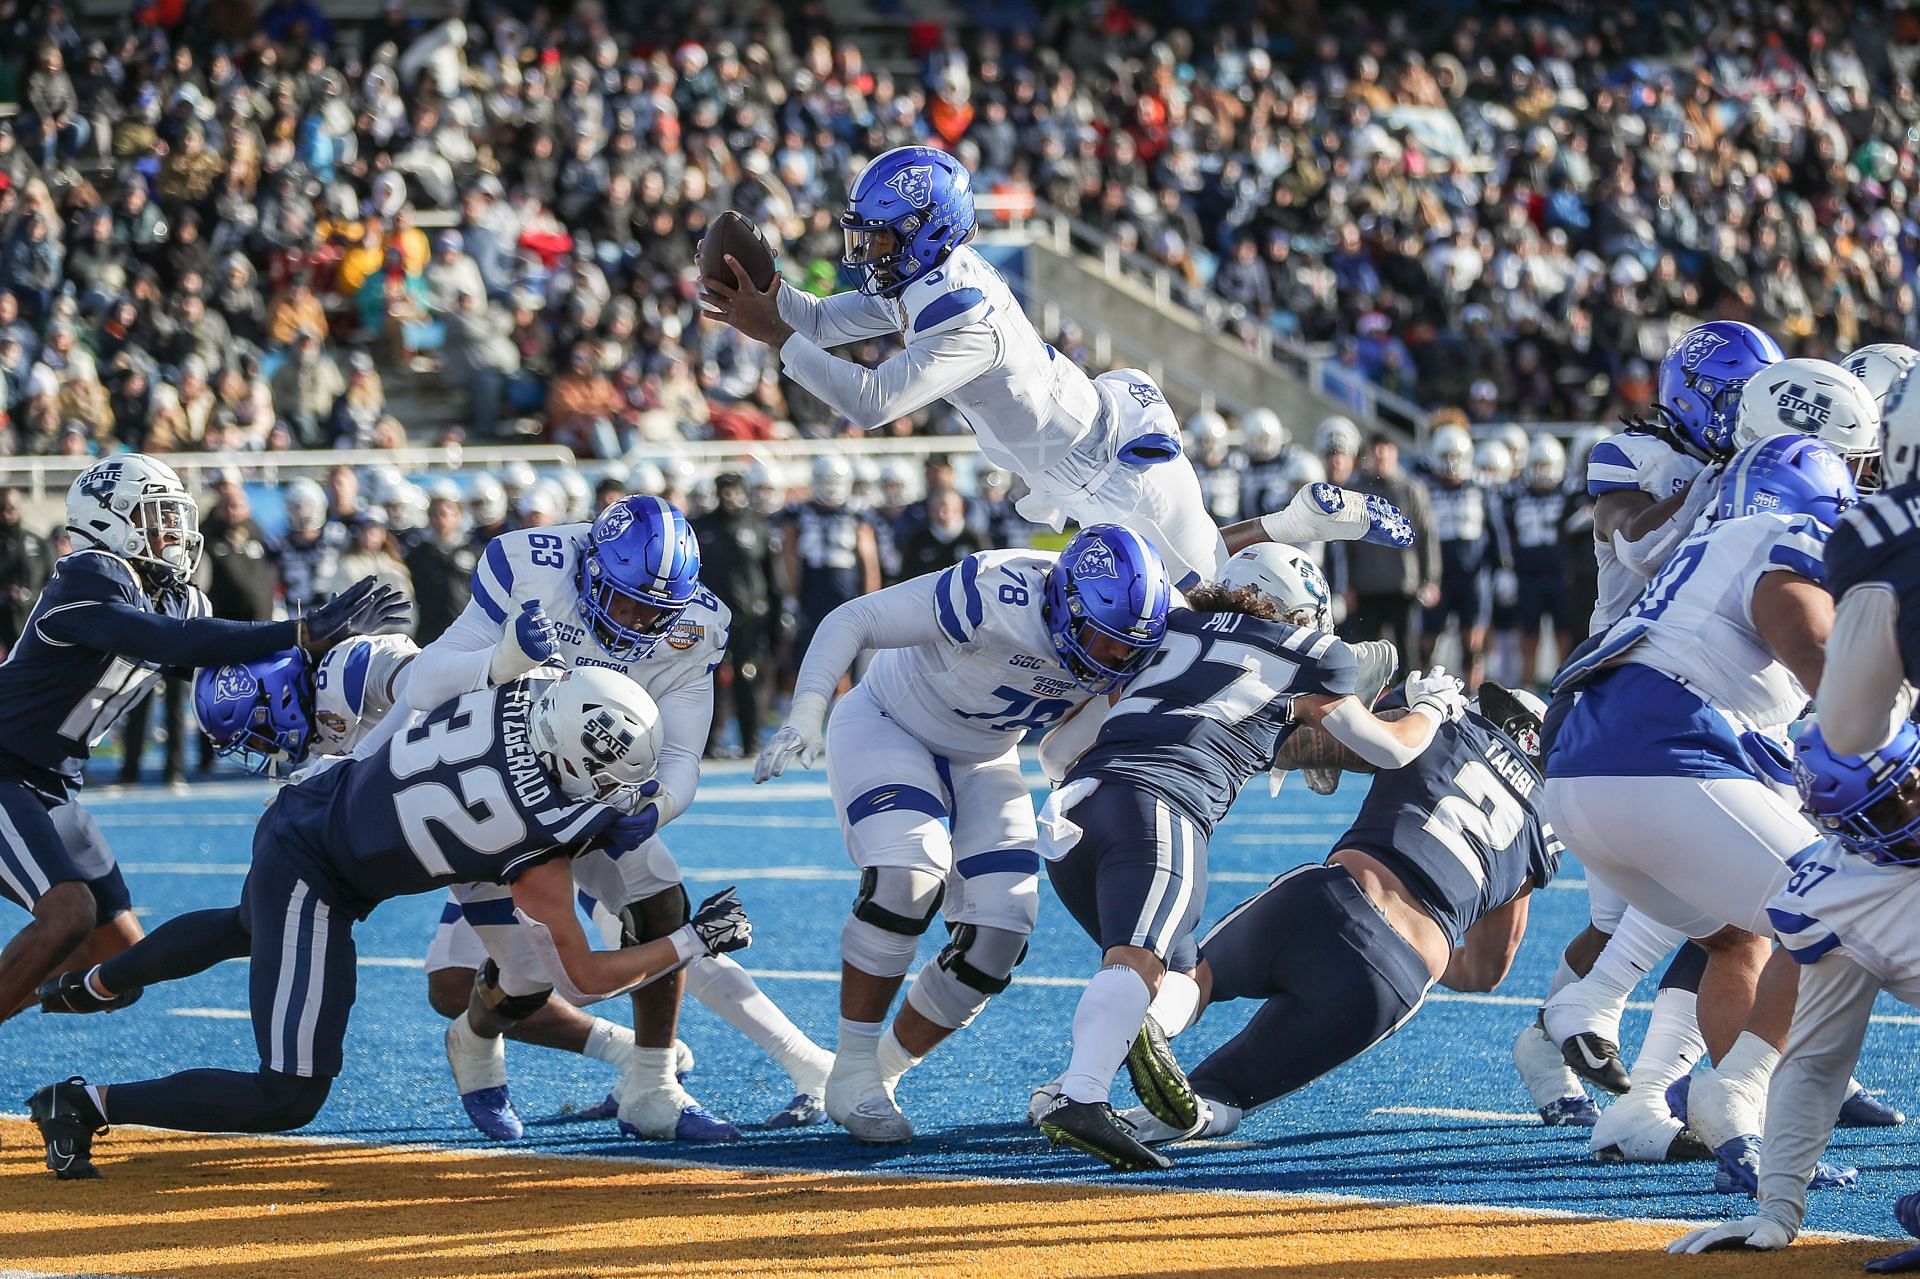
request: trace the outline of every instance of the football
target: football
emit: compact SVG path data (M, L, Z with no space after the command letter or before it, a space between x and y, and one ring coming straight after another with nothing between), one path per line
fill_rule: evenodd
M735 283L734 273L724 259L729 255L734 256L756 288L765 289L775 276L775 262L773 252L755 225L736 211L729 210L717 216L699 245L699 269L703 278L715 280L731 285Z

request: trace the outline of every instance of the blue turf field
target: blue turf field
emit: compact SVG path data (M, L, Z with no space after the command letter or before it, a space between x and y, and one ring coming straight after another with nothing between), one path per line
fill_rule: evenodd
M1707 1218L1745 1211L1746 1201L1713 1196L1708 1165L1634 1171L1587 1160L1584 1130L1545 1129L1533 1120L1508 1052L1563 943L1586 918L1578 865L1566 866L1561 882L1536 898L1528 937L1513 975L1495 996L1437 996L1400 1035L1358 1062L1247 1121L1227 1148L1176 1147L1177 1169L1151 1178L1216 1189L1315 1192L1633 1216ZM732 1164L1054 1179L1095 1177L1104 1170L1081 1156L1051 1154L1022 1120L1029 1089L1062 1066L1077 983L1097 960L1093 946L1049 899L1019 983L905 1081L901 1097L922 1136L910 1149L864 1149L833 1127L760 1134L724 1149L624 1142L606 1125L533 1127L526 1145L566 1151L660 1156ZM711 769L699 802L667 832L695 897L736 882L755 920L756 946L739 956L798 1023L830 1048L835 1022L838 930L855 885L818 772L755 788L736 766ZM425 896L386 904L355 931L362 962L345 1074L311 1133L349 1138L478 1144L454 1097L419 965L442 899ZM151 990L135 1009L104 1018L22 1016L0 1028L0 1109L16 1112L32 1087L75 1072L106 1083L195 1065L254 1067L242 966L228 963L194 980ZM148 926L179 911L236 902L264 784L221 783L178 795L148 789L88 800L115 845ZM1363 792L1353 779L1332 799L1315 797L1295 780L1277 800L1252 785L1212 848L1209 923L1282 869L1323 855ZM1842 1133L1836 1157L1862 1168L1860 1189L1815 1194L1809 1228L1895 1235L1889 1203L1910 1188L1920 1124L1886 1132ZM709 1106L746 1125L786 1100L786 1078L750 1044L689 999L682 1034L700 1058L689 1088ZM528 1119L597 1100L611 1081L601 1063L517 1045L508 1048L515 1096ZM1907 1111L1920 1111L1920 1014L1884 998L1858 1075ZM1224 1004L1178 1044L1189 1065L1239 1025L1247 1009ZM1625 1028L1636 1044L1646 1015L1642 1003ZM22 918L7 908L0 934Z

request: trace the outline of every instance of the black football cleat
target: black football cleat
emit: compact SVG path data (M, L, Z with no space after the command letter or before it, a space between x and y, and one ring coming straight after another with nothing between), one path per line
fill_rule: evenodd
M1568 1038L1562 1046L1564 1063L1577 1075L1605 1091L1618 1095L1626 1094L1631 1085L1631 1078L1621 1058L1619 1048L1615 1042L1593 1032L1578 1032Z
M1199 1100L1171 1048L1165 1032L1150 1014L1128 1052L1126 1063L1133 1085L1143 1105L1154 1117L1170 1127L1191 1135L1202 1123Z
M94 1179L102 1176L91 1160L91 1143L94 1136L109 1131L104 1118L85 1090L83 1078L75 1076L64 1082L44 1086L28 1099L28 1114L41 1132L45 1145L47 1167L61 1180Z
M71 971L43 982L36 991L42 1013L54 1014L82 1014L119 1011L137 1002L145 989L137 986L104 1000L93 993L87 985L85 971Z
M1117 1171L1130 1172L1170 1169L1173 1165L1172 1160L1140 1142L1114 1113L1109 1103L1083 1103L1061 1096L1041 1115L1038 1127L1053 1145L1065 1145L1098 1158Z

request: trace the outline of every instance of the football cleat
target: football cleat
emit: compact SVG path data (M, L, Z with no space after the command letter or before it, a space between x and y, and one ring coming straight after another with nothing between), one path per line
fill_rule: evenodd
M1202 1105L1173 1052L1163 1030L1155 1019L1149 1014L1127 1055L1126 1064L1135 1089L1144 1107L1171 1129L1183 1129L1182 1137L1197 1131L1203 1122L1201 1115Z
M27 1101L29 1116L39 1129L44 1142L47 1167L61 1180L96 1179L102 1176L91 1160L91 1143L94 1136L110 1131L99 1110L87 1093L81 1076L73 1076L64 1082L48 1085L35 1092Z
M1550 1126L1573 1124L1581 1121L1562 1117L1594 1110L1577 1077L1567 1066L1557 1048L1546 1034L1540 1020L1536 1018L1522 1029L1515 1041L1512 1052L1514 1063L1543 1122Z
M1762 1145L1760 1136L1749 1133L1732 1138L1714 1150L1717 1163L1714 1179L1714 1192L1724 1194L1742 1193L1752 1196L1757 1195L1757 1183ZM1856 1183L1858 1176L1857 1168L1838 1168L1820 1160L1807 1184L1810 1190L1850 1187Z
M1185 1140L1204 1140L1228 1135L1238 1126L1239 1114L1226 1114L1216 1109L1203 1098L1198 1098L1198 1121L1194 1130L1186 1131L1167 1125L1143 1106L1135 1107L1117 1113L1118 1120L1143 1144L1154 1146Z
M1657 1100L1642 1092L1630 1094L1601 1112L1589 1138L1590 1152L1600 1162L1658 1163L1705 1160L1713 1157L1712 1152L1691 1133L1681 1121L1666 1113Z
M1906 1117L1901 1111L1870 1095L1862 1088L1857 1088L1844 1099L1838 1114L1837 1125L1841 1127L1870 1128L1900 1126L1906 1122Z
M823 1096L807 1093L799 1093L766 1120L764 1126L775 1129L812 1126L824 1122L828 1118Z
M476 1129L491 1140L502 1141L516 1140L524 1135L524 1125L510 1097L508 1086L500 1085L462 1093L461 1100L464 1110Z
M617 1112L620 1131L627 1136L645 1140L672 1140L707 1144L737 1141L741 1138L740 1130L731 1123L712 1114L676 1084L668 1088L656 1088L637 1095L629 1095L622 1084L616 1086L615 1094L619 1101Z
M567 1117L572 1121L579 1122L597 1121L617 1118L618 1102L613 1094L609 1093L604 1099Z
M1581 1096L1562 1098L1550 1103L1539 1111L1543 1124L1550 1127L1559 1126L1593 1127L1597 1125L1601 1113L1589 1098Z
M828 1116L857 1140L868 1144L899 1144L911 1141L914 1134L911 1124L897 1104L891 1092L880 1079L876 1068L869 1063L864 1069L853 1065L849 1057L843 1054L837 1058L827 1088L825 1106Z
M1622 1062L1617 1042L1593 1032L1582 1031L1571 1035L1561 1046L1563 1059L1568 1067L1585 1080L1604 1090L1617 1095L1625 1094L1631 1085L1630 1075Z
M1061 1094L1060 1083L1057 1077L1033 1089L1030 1095L1026 1118L1028 1125L1037 1128L1043 1114Z
M696 1061L695 1055L689 1046L682 1040L675 1038L673 1042L675 1078L677 1082L683 1082L693 1071Z
M1920 1247L1914 1247L1889 1256L1868 1261L1864 1265L1868 1271L1878 1273L1898 1273L1920 1269ZM1920 1236L1920 1193L1908 1193L1895 1202L1894 1213L1897 1222L1911 1235Z
M105 1000L94 994L86 985L86 971L80 970L61 974L42 983L35 992L42 1012L52 1014L82 1014L117 1011L136 1003L143 993L143 987L136 986Z
M1669 1084L1665 1092L1665 1098L1670 1113L1683 1124L1687 1121L1689 1113L1689 1101L1692 1077L1690 1072Z
M1128 1172L1169 1169L1173 1166L1170 1159L1142 1143L1106 1102L1084 1103L1060 1096L1040 1118L1039 1128L1053 1146L1065 1145L1098 1158L1117 1171Z

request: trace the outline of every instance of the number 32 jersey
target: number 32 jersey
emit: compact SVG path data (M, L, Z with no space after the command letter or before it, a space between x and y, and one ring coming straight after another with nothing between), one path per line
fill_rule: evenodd
M1271 767L1276 751L1294 727L1293 699L1302 695L1346 696L1354 693L1358 664L1350 648L1332 634L1228 611L1210 614L1179 608L1170 614L1167 633L1160 651L1109 712L1096 739L1071 770L1070 777L1115 778L1150 789L1166 798L1209 832L1224 817L1247 779Z
M564 796L541 763L528 734L528 711L550 677L536 674L497 687L465 694L436 708L365 757L350 760L279 791L260 832L309 863L332 891L327 896L362 916L382 901L460 883L513 881L522 871L560 851L582 848L618 816L610 806Z

